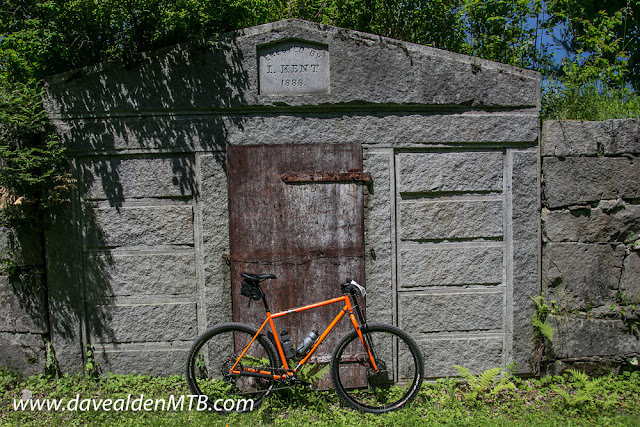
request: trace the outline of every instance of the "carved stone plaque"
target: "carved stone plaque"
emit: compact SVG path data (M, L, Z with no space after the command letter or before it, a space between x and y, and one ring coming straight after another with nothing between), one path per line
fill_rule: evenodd
M261 95L287 95L310 94L328 94L330 85L330 64L328 46L300 40L289 39L258 47L259 73L259 88Z

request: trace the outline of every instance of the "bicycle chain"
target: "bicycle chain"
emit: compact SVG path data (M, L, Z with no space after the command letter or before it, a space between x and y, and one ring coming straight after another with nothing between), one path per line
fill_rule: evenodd
M261 371L259 370L268 371L274 375L285 375L289 378L295 378L295 372L292 370L288 370L281 368L276 368L261 366L246 366L242 365L242 369L245 370L249 369L256 370ZM289 376L288 374L293 374L293 376ZM273 379L276 381L283 381L281 380L277 380Z

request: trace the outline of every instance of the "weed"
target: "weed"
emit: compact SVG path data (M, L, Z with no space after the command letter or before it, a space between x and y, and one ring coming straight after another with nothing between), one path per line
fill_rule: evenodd
M478 399L481 393L488 393L495 396L504 390L512 390L516 389L516 385L510 381L511 375L506 375L502 376L503 372L501 368L497 368L489 369L482 373L476 376L471 374L467 368L454 365L453 367L457 370L462 378L468 381L469 392L464 393L465 399L474 401Z
M299 368L296 373L297 377L301 380L310 383L314 384L316 383L329 372L329 364L325 363L324 364L318 363L308 363Z
M49 376L54 377L59 374L59 369L58 364L53 345L49 340L45 338L44 340L45 346L45 374Z
M15 256L13 252L5 250L5 251L0 252L0 273L5 275L12 276L16 274L18 270L18 266L14 260Z
M615 392L607 394L601 385L610 377L591 378L586 374L577 370L569 369L568 372L572 375L573 383L573 390L569 390L559 387L553 387L553 391L563 397L561 404L567 407L584 410L587 406L606 409L618 404L619 395Z
M536 311L532 318L532 323L534 327L534 340L539 341L544 341L545 339L552 343L553 339L554 331L552 327L547 321L548 317L551 312L551 308L547 304L542 296L534 297L533 299L536 305Z
M92 379L97 379L100 374L100 369L98 364L95 358L95 350L93 345L87 344L86 354L85 373L86 377Z
M548 348L550 348L550 344L553 340L554 331L552 326L548 322L548 317L551 313L551 309L542 296L536 296L538 297L532 298L536 306L536 310L532 317L534 352L532 358L532 365L534 368L534 373L539 374L542 363L547 359ZM552 300L552 306L555 307L555 302Z

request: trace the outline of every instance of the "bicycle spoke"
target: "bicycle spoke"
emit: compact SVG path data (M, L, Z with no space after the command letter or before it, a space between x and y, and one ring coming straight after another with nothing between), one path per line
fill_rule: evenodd
M378 371L375 371L367 353L355 332L344 338L336 349L332 363L332 378L337 392L345 401L355 408L363 411L379 413L397 409L415 397L422 381L422 358L414 342L403 331L388 325L373 325L362 330L374 355Z
M241 360L237 359L254 337L256 330L240 324L227 324L212 329L199 338L192 348L187 366L187 380L191 389L195 394L208 396L210 405L217 400L241 397L254 399L254 407L258 406L266 395L270 393L274 380L251 375L252 372L262 371L267 372L273 372L277 365L275 351L266 338L261 337L253 342Z

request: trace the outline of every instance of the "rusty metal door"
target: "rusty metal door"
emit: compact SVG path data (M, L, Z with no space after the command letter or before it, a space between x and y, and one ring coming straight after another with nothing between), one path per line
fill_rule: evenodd
M357 182L362 179L362 147L358 144L323 145L232 146L227 149L233 305L233 320L257 326L265 319L262 301L254 301L248 308L248 299L240 295L241 272L260 274L273 273L277 278L262 283L271 311L275 312L341 296L339 285L348 276L364 284L363 190ZM277 331L289 330L294 346L298 346L313 328L321 333L342 308L338 303L317 309L288 315L275 320ZM315 361L326 362L339 339L353 328L346 318L334 330L315 354Z

